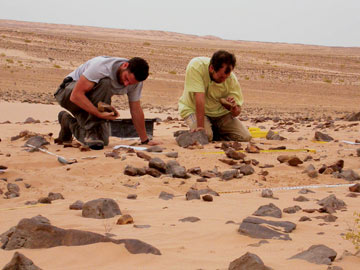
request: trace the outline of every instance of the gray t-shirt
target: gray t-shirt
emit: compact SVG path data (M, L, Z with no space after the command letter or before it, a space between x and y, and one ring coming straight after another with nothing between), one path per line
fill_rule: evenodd
M90 81L97 83L104 78L110 78L111 80L112 91L114 95L121 95L128 94L128 100L132 102L140 100L143 83L141 82L131 85L126 86L119 84L116 75L117 71L121 64L128 61L128 59L116 57L99 56L89 60L80 66L75 70L66 76L72 77L74 81L78 81L81 75L82 75Z

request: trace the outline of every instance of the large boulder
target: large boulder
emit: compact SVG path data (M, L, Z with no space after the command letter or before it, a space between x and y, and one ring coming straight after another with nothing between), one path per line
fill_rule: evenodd
M32 260L31 260L22 254L17 252L15 252L10 262L3 267L2 270L42 270L42 269L35 265Z
M337 255L336 251L324 245L313 245L307 250L302 252L295 255L288 259L300 259L305 260L312 263L319 264L323 264L330 265L332 261L334 261Z
M235 260L230 263L228 270L269 270L272 268L267 267L260 258L255 254L248 252L247 253Z

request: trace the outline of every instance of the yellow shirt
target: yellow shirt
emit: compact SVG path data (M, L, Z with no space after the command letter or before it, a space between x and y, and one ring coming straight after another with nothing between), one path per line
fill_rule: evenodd
M223 83L216 83L210 79L209 69L210 58L206 57L196 57L191 60L187 67L186 71L184 91L179 101L179 110L181 118L186 118L191 114L196 113L195 97L194 92L200 92L205 93L205 115L211 117L218 117L230 113L220 103L220 98L233 97L236 103L241 106L243 103L243 97L239 82L232 71L230 75Z

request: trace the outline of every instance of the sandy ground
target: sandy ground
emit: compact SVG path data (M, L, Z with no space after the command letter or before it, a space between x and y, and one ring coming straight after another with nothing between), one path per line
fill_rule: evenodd
M344 160L344 168L360 173L359 158L356 154L357 145L346 144L341 140L354 141L360 138L359 122L349 122L342 119L346 114L359 111L360 49L278 44L235 42L163 32L119 31L93 28L39 24L32 25L20 22L0 21L0 59L1 63L0 82L0 165L9 167L1 176L0 189L5 193L7 183L17 183L20 188L20 197L10 199L0 198L0 233L4 232L24 218L30 218L39 214L49 219L53 225L66 229L79 229L103 234L111 233L115 239L135 238L146 242L161 250L162 256L131 254L121 245L103 243L81 246L18 250L43 269L228 269L230 262L248 252L257 254L266 265L274 269L304 269L325 270L328 266L314 264L301 260L287 260L292 256L316 244L324 244L338 253L334 264L345 269L356 269L360 262L359 256L341 256L346 251L355 252L354 246L342 237L354 224L353 212L358 211L360 197L354 198L345 196L349 193L347 186L311 188L315 193L306 194L308 202L297 202L292 199L300 195L298 190L273 190L277 200L261 197L261 189L299 186L349 184L347 180L335 178L331 175L320 175L316 178L311 178L301 172L311 163L318 169L324 164L330 165L340 159ZM123 174L126 165L147 166L148 162L122 150L123 160L104 156L119 144L129 145L137 141L111 137L110 145L101 151L80 152L78 148L64 148L53 141L59 131L57 115L61 108L53 101L52 92L64 76L80 63L95 54L144 55L149 58L153 68L151 78L146 82L142 99L147 118L159 117L162 121L154 126L154 139L162 142L164 153L148 153L165 161L172 159L165 156L166 152L176 151L180 155L176 160L187 169L195 167L223 172L232 168L218 160L225 157L218 142L205 145L203 149L185 149L178 146L172 132L184 129L182 120L177 120L176 101L181 93L186 62L193 56L208 54L220 46L233 49L242 63L236 71L243 89L246 102L242 116L246 127L257 127L265 131L272 128L288 140L273 141L254 137L253 142L262 149L281 146L299 151L291 152L303 160L309 156L313 158L296 167L278 163L277 156L290 152L246 153L247 157L258 161L259 165L253 166L255 174L223 182L219 177L209 178L205 183L197 182L199 175L186 179L172 178L166 175L156 178L150 176L132 177ZM261 241L238 233L239 222L251 215L261 206L272 203L281 209L296 205L304 209L319 208L317 201L333 194L347 204L346 211L337 211L334 215L339 218L333 223L314 218L324 214L299 212L292 214L283 213L281 220L294 222L298 225L290 235L292 241L272 240L257 247L248 246ZM115 225L119 216L104 220L83 218L80 211L69 210L69 205L78 200L87 201L100 198L112 198L117 202L123 214L131 214L136 225L150 225L150 228L136 228L132 225ZM49 140L48 150L64 157L77 159L77 164L61 165L54 156L39 152L30 153L24 150L25 139L10 140L24 130L44 134L54 134ZM200 188L209 187L220 193L212 202L185 199L185 194L191 187ZM47 205L26 206L25 202L45 196L50 192L59 192L66 198ZM316 130L334 137L334 141L322 143L312 141ZM114 101L124 118L130 117L125 98L119 98ZM0 268L9 262L15 251L0 250ZM161 191L172 193L176 197L167 201L158 198ZM199 217L200 221L193 223L183 223L178 220L190 216ZM41 123L24 124L27 117L32 117ZM298 222L301 216L309 216L312 221ZM137 200L127 200L128 194L137 194ZM266 164L272 164L273 168L260 168ZM298 149L311 149L307 153ZM280 220L275 218L263 217L269 220ZM265 170L270 174L260 176ZM280 122L273 121L279 116ZM121 41L125 36L128 42ZM25 188L25 183L32 187Z

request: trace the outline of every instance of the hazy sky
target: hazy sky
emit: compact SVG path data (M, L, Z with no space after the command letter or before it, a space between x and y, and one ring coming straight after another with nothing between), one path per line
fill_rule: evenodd
M360 47L360 0L217 0L175 0L70 0L1 0L0 7L0 19L7 19L64 24L84 25L128 29L160 30L199 35L212 35L227 39L236 40L263 41L325 45L330 46L353 46Z

